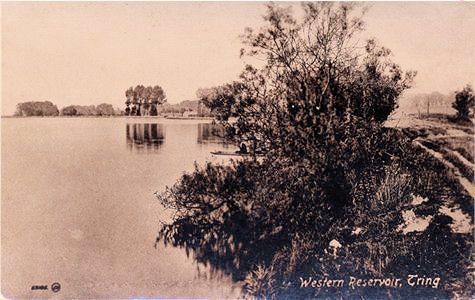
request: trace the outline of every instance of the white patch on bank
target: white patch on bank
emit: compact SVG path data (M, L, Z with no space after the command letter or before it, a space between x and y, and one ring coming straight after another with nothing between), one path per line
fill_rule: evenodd
M412 210L403 211L402 214L404 221L404 223L398 226L398 230L404 232L402 233L406 234L410 232L420 231L424 231L429 225L433 217L432 216L420 217L416 217L416 216L413 210L411 209Z
M471 231L470 218L468 215L463 213L461 209L456 207L454 208L450 208L446 206L442 206L439 210L439 212L448 216L452 218L453 220L452 224L449 225L453 233L468 233Z
M411 194L412 198L412 200L411 204L414 205L419 205L423 203L428 201L428 198L427 197L425 198L420 197L422 196L416 195L418 196Z

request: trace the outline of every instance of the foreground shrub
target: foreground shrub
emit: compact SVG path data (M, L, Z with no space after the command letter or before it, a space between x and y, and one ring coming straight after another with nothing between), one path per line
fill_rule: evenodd
M450 175L446 167L415 146L399 131L381 126L396 105L397 98L409 85L414 73L405 73L389 59L390 51L370 40L363 48L353 47L354 37L363 29L362 19L356 16L353 4L305 3L303 21L298 22L289 11L270 5L265 19L268 24L257 33L248 29L243 41L249 47L242 52L263 58L265 64L261 69L247 66L239 81L214 88L202 93L202 99L213 111L226 130L227 138L250 151L250 158L233 162L227 166L209 164L183 176L177 183L159 196L161 203L176 212L171 222L162 226L157 241L192 250L195 259L230 274L236 280L244 280L247 295L264 298L298 298L334 296L371 296L376 297L422 295L445 297L450 293L449 288L439 289L428 287L414 290L407 288L365 288L353 289L347 285L337 287L301 288L301 277L326 278L391 276L404 277L413 273L439 276L454 276L459 280L466 274L467 238L451 235L436 225L424 235L413 234L405 235L397 228L404 222L401 211L411 209L419 216L433 215L433 222L439 222L438 209L445 199L456 199L464 203L463 209L473 208L470 198ZM411 193L431 200L416 207L411 202ZM450 220L443 219L446 228ZM452 266L442 262L445 258Z
M308 187L308 181L292 174L302 174L302 170L288 168L280 172L281 166L255 161L234 162L231 166L214 166L209 164L184 177L160 196L162 203L177 212L173 222L162 227L158 240L191 250L196 260L228 273L236 280L244 280L246 292L252 296L283 299L331 296L403 297L410 296L447 298L454 292L464 292L471 282L466 277L471 244L469 235L455 234L450 231L451 218L439 214L438 209L445 199L458 199L465 210L473 209L472 200L449 174L443 164L408 144L399 143L406 155L404 160L393 158L378 173L374 172L375 165L369 166L356 177L350 168L345 176L351 183L349 202L337 209L318 198L305 197L316 186ZM441 278L438 288L429 287L379 288L301 288L301 278L345 278L347 283L350 276L364 278L385 278L390 277L406 279L409 274ZM401 212L412 208L418 216L435 216L426 230L405 235L398 229L404 222ZM414 193L430 200L416 206L410 202ZM333 240L337 240L341 248L328 247Z

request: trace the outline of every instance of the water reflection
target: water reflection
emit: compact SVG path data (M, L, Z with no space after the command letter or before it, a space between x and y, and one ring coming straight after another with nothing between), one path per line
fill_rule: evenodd
M65 299L178 298L198 298L238 299L240 289L232 290L234 286L229 277L222 280L196 278L200 274L194 270L198 264L186 257L185 250L172 248L153 249L159 219L167 220L171 213L163 208L154 195L155 190L160 192L177 181L184 172L191 173L194 169L194 161L203 166L208 159L213 159L209 151L224 150L217 144L197 145L197 122L177 120L117 118L10 118L1 120L1 172L1 221L2 235L1 252L2 292L7 298L30 299L48 295L26 287L49 278L64 285L58 296ZM157 272L157 270L172 270L173 276L168 272ZM154 139L162 143L153 144ZM21 172L27 166L28 172ZM218 157L223 160L229 157Z
M164 142L165 138L165 129L162 124L152 123L136 123L132 124L126 124L126 136L127 146L129 150L135 149L139 151L146 149L150 151L158 151L161 147Z
M224 137L225 137L225 130L223 126L216 124L202 123L204 124L198 124L198 135L197 140L198 144L206 144L208 143L223 144L225 147L228 143Z

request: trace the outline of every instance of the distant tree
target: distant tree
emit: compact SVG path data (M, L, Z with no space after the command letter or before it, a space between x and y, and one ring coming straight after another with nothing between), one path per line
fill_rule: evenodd
M158 113L158 105L161 105L166 102L166 96L164 91L159 85L155 85L152 89L151 98L151 105L152 103L151 110L151 115L157 115Z
M17 104L15 113L13 114L16 116L34 116L35 114L35 110L33 104L30 102L23 102L25 103L21 103Z
M150 115L150 109L152 98L152 88L153 87L149 86L145 88L144 88L142 96L143 101L142 106L143 106L143 110L142 115Z
M470 110L474 110L475 101L475 97L473 94L473 90L471 86L467 85L462 91L456 92L454 104L453 102L452 107L457 110L456 119L459 121L469 121Z
M150 111L150 116L157 116L158 114L157 106L153 104L151 104Z
M134 90L134 98L133 102L135 107L135 115L140 116L141 114L141 108L143 100L144 91L145 87L142 85L137 85Z
M426 110L426 114L429 115L430 115L430 111L431 107L439 106L443 104L444 99L444 95L438 92L432 92L431 94L427 94L423 99L423 104L422 108Z
M103 103L97 106L93 105L86 106L76 105L72 105L64 107L61 111L61 114L65 116L103 116L120 115L124 113L119 109L115 109L111 104Z
M154 103L158 105L161 105L166 102L166 95L163 89L159 85L155 85L152 89L152 103Z
M61 115L66 116L75 116L77 115L77 111L75 106L73 105L72 105L62 108L61 113Z
M86 115L95 116L99 115L99 113L96 106L94 105L89 105L88 107L87 105L87 110L88 114Z
M433 108L438 107L450 106L453 97L436 92L421 94L416 94L409 97L410 103L412 107L417 108L418 114L420 118L424 111L428 116Z
M430 105L433 106L442 106L445 104L447 97L447 95L442 94L439 92L433 91L429 96L431 103Z
M126 100L125 105L126 103L125 115L158 115L158 106L166 102L166 97L164 92L162 88L158 85L145 87L142 85L137 85L135 88L131 87L125 92ZM128 107L133 104L132 108Z
M76 115L81 116L85 116L89 115L89 114L87 106L85 106L75 105L74 107L76 110Z
M96 108L97 115L102 116L110 116L115 114L113 106L110 104L103 103L99 105Z
M77 105L75 106L74 106L77 112L77 115L80 116L95 116L99 114L95 105L83 106Z
M117 107L115 108L114 109L114 115L118 116L123 115L125 115L125 112L119 108Z
M16 116L59 116L59 111L56 105L49 101L45 101L41 102L37 101L29 101L31 102L18 103L16 111L14 114Z
M125 93L126 99L126 103L125 101L126 107L125 111L126 115L129 115L130 113L130 105L133 101L134 97L134 91L133 87L128 88Z

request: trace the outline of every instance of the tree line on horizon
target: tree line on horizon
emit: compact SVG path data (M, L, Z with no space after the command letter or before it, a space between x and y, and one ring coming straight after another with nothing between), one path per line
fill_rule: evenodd
M449 107L449 105L456 110L455 120L461 120L466 121L469 117L473 117L475 108L475 103L472 86L468 84L460 91L456 91L445 95L438 92L412 95L406 103L422 110L427 108L427 114L429 114L431 108L439 106ZM14 116L104 116L123 115L124 112L117 108L116 109L110 104L104 103L97 105L70 105L59 110L56 105L49 101L29 101L17 104L17 107ZM161 104L161 109L150 107L150 115L158 115L159 112L163 113L182 114L187 111L196 111L198 116L214 116L214 112L205 105L201 105L202 99L205 103L208 97L216 91L212 88L204 89L200 88L197 92L197 97L201 100L186 100L176 104L168 104L165 99ZM132 107L132 111L127 107L124 115L136 115L137 108ZM136 94L131 92L132 86L127 92L129 96ZM133 101L128 104L133 104Z
M174 104L165 103L158 108L158 113L166 116L170 114L174 115L177 114L183 116L188 111L190 116L205 117L211 117L215 116L207 106L203 104L201 100L185 100L181 102Z
M449 113L451 108L456 109L456 119L467 119L469 114L473 115L474 105L473 100L470 100L470 97L473 97L473 90L470 84L468 84L462 89L444 94L435 91L430 93L420 93L407 96L402 99L400 106L418 113L419 117L423 114L429 115L430 114L442 111ZM467 111L467 113L460 111L462 110Z
M110 104L104 103L97 105L83 105L71 105L63 107L60 111L56 105L49 101L29 101L17 104L16 110L13 116L21 116L25 117L32 116L101 116L108 116L121 115L124 113L119 109L114 107Z
M94 105L85 106L77 105L72 105L65 107L61 110L61 115L68 116L106 116L123 115L123 113L119 108L114 109L114 108L111 104L103 103L96 106Z

